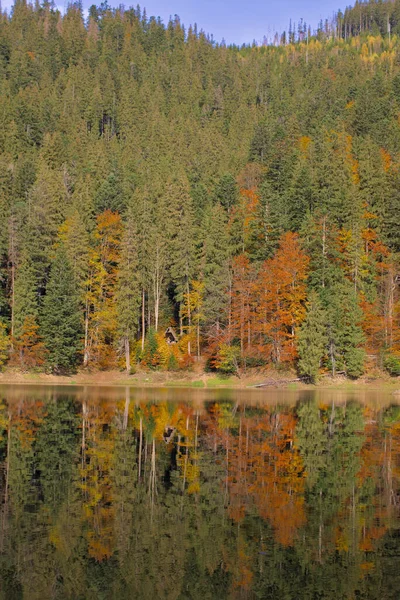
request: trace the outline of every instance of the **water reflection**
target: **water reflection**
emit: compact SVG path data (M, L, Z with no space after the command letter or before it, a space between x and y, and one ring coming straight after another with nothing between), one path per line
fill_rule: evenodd
M374 395L274 393L250 395L246 393L130 390L3 388L0 405L0 488L2 502L0 520L0 599L197 599L252 598L279 599L399 599L400 575L398 564L400 552L400 410L392 396L381 401Z

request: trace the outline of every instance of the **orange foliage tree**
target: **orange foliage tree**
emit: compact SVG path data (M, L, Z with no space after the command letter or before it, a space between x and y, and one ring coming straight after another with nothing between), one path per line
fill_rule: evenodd
M294 338L296 329L305 318L306 282L308 274L309 259L300 246L297 234L288 232L281 237L279 247L274 257L264 262L258 277L255 289L255 301L256 325L258 346L262 354L276 363L293 361L296 355L296 351Z
M14 347L15 351L13 358L23 370L37 368L43 366L45 360L46 350L39 334L39 327L34 316L29 316L25 318L21 332L17 339L14 340Z

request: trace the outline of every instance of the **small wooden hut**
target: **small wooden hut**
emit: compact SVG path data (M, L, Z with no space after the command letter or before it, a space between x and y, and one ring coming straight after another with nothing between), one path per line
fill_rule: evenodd
M165 332L165 338L168 344L173 344L177 343L178 339L178 337L175 331L172 327L168 327Z

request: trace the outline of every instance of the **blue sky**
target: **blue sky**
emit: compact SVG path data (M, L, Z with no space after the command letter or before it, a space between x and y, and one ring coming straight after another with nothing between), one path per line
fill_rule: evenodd
M140 4L145 7L148 15L160 16L166 22L171 15L178 14L185 25L197 23L199 28L213 35L215 40L220 42L223 37L229 43L250 43L254 40L262 41L264 35L271 37L273 32L287 30L290 18L297 23L303 17L314 29L321 18L330 18L334 12L352 2L348 0L341 6L340 0L167 0L125 0L125 6ZM82 0L85 8L94 3L99 4L101 0ZM55 0L57 6L62 9L67 4L62 0ZM11 6L11 0L2 0L3 9ZM120 4L119 0L109 0L109 4L116 6Z

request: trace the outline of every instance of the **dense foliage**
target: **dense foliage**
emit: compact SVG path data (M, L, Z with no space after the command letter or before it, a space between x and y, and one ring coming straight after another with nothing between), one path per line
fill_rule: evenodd
M24 368L72 369L79 364L97 369L124 365L129 371L138 360L152 368L189 367L195 355L206 355L209 367L237 371L249 365L296 364L305 342L297 341L311 291L324 322L312 325L317 315L308 315L308 328L318 328L318 347L312 358L301 356L301 372L315 379L319 367L357 377L364 371L367 356L371 365L395 364L400 350L400 309L397 278L400 243L400 42L396 34L400 3L370 2L338 15L335 27L279 46L228 47L216 44L195 28L184 29L177 18L166 25L136 9L91 8L86 21L79 5L70 5L63 16L48 3L33 6L17 0L10 15L0 14L0 314L8 335L10 361ZM170 324L176 329L178 343L168 344L163 333ZM392 25L386 32L387 14Z

